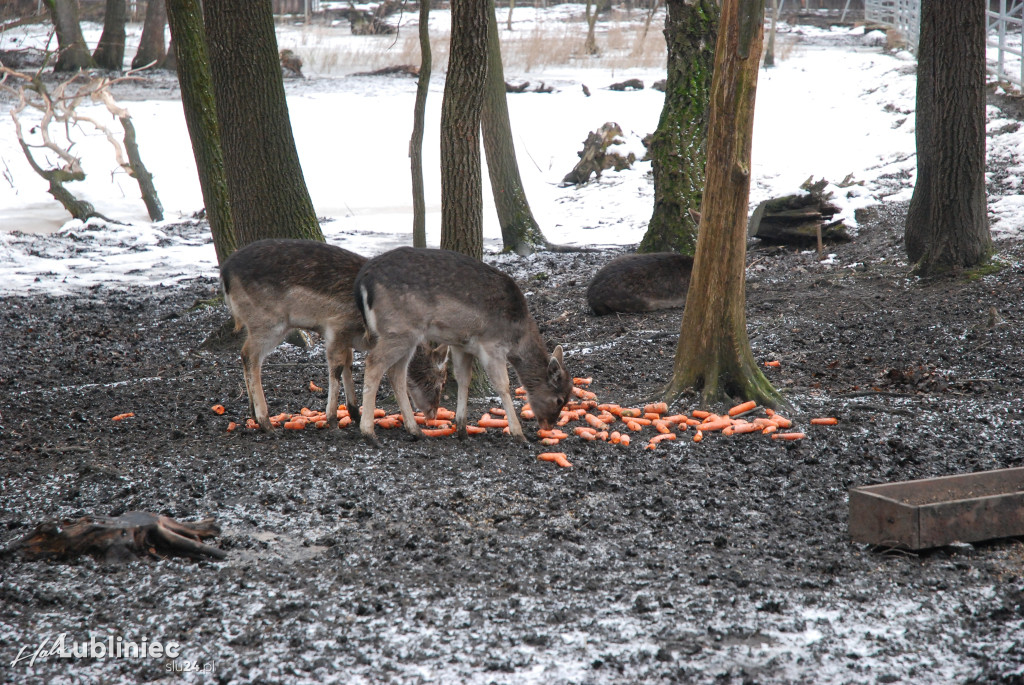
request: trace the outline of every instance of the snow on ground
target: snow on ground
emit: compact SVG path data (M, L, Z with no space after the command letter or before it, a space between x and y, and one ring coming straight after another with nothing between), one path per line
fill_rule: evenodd
M180 102L153 88L153 99L126 102L137 131L143 159L154 175L167 221L150 223L134 182L117 168L105 137L84 127L70 131L89 177L68 187L116 222L73 222L26 163L7 115L12 101L3 99L0 123L0 293L59 292L102 284L169 283L199 275L216 276L216 258L202 225L181 225L203 205ZM915 63L909 53L885 54L875 35L855 29L784 28L789 34L774 68L760 71L755 121L750 203L795 191L809 177L828 179L843 219L856 230L855 210L880 202L909 199L915 174L914 109ZM557 92L512 94L508 98L520 168L533 211L550 241L574 245L617 246L636 244L643 237L654 199L649 162L637 162L631 170L607 173L581 189L558 184L573 166L586 133L611 120L623 127L626 148L642 152L641 138L656 128L663 97L658 91L613 92L607 85L636 76L648 84L663 77L663 66L632 69L587 67L574 63L529 71L506 68L507 80L543 80ZM410 242L412 205L407 156L415 79L310 73L307 81L287 83L292 126L310 194L328 240L368 256ZM1019 238L1024 220L1024 200L1018 195L1024 166L1024 131L990 107L990 158L1006 166L1005 195L988 198L993 233L996 238ZM428 244L440 242L439 118L444 76L436 68L429 95L424 149ZM362 38L282 26L279 43L312 51L311 41L356 42ZM485 249L498 252L502 243L485 175ZM45 43L38 26L0 35L0 48ZM538 14L516 9L516 32L536 30ZM79 108L108 123L112 118L96 105ZM444 27L448 20L443 12L433 12L432 28Z

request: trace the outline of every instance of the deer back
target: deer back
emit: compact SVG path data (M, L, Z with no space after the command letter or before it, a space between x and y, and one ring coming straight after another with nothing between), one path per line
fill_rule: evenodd
M587 291L588 304L595 314L602 315L618 312L640 312L684 306L693 264L692 256L668 252L623 255L612 260L599 270L589 285Z

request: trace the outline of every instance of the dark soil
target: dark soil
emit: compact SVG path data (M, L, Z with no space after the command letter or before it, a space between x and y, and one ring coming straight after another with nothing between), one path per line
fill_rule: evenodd
M410 442L401 430L378 431L383 448L367 447L356 431L226 431L229 420L244 421L248 406L236 351L203 349L201 342L227 318L223 306L195 305L218 295L218 283L202 278L181 287L127 292L101 288L79 296L2 297L0 377L0 520L4 541L18 539L40 521L145 510L192 521L212 514L223 527L224 563L170 559L113 566L87 557L64 563L0 559L0 673L11 682L132 682L177 677L189 661L200 665L208 682L824 682L1020 682L1024 671L1024 549L1019 538L905 554L852 542L847 533L848 487L1024 465L1024 303L1020 244L1001 245L994 269L931 282L911 277L901 249L902 206L885 206L865 219L855 241L829 248L837 263L821 264L815 253L753 244L748 254L748 328L756 359L783 362L768 374L794 406L788 413L808 439L783 445L759 435L678 440L648 452L639 438L628 448L573 439L562 442L573 468L537 461L540 444L518 445L502 434ZM590 377L600 399L630 405L654 398L670 376L682 310L595 318L584 309L587 278L615 252L490 258L517 278L548 341L563 344L571 374ZM326 386L322 349L284 346L269 359L264 377L272 413L323 404L308 382ZM68 642L113 638L181 643L178 659L14 659L63 633ZM815 415L838 416L837 427L808 426ZM478 415L495 401L479 397L470 408ZM684 398L673 409L699 408Z

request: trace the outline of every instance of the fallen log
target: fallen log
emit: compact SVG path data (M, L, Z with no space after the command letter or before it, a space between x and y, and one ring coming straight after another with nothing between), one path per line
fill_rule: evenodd
M219 535L220 528L212 517L195 522L180 522L170 517L141 511L131 511L116 517L85 516L76 520L50 521L39 524L24 537L13 542L3 550L3 556L14 555L27 560L67 560L87 553L109 563L123 563L144 558L164 558L170 556L184 556L194 559L224 559L227 555L224 551L203 543L203 539Z
M850 237L842 220L833 220L833 216L839 212L839 208L828 201L828 197L822 194L823 187L817 184L806 193L783 196L763 201L755 209L748 223L748 235L769 243L808 246L818 243L820 237L821 243L849 241Z

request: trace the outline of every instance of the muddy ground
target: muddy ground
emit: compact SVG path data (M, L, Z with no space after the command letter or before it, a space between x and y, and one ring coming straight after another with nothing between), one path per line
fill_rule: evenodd
M244 421L248 407L236 352L204 349L200 343L227 317L223 306L195 306L219 293L215 280L197 279L179 287L128 292L100 287L78 296L2 297L0 376L0 523L4 542L18 538L44 519L145 510L191 520L212 514L222 525L223 563L170 559L111 566L87 557L66 564L0 560L0 674L9 682L130 682L182 678L180 670L198 663L201 682L1021 682L1024 672L1024 546L1019 538L905 554L852 542L847 533L848 487L1024 465L1022 247L1000 244L996 270L932 282L910 277L900 244L905 206L889 204L865 217L855 241L830 247L828 264L811 252L752 244L748 256L748 328L756 359L782 361L769 375L793 405L790 415L808 439L784 445L759 436L684 438L651 451L569 439L563 444L573 468L536 461L539 444L517 445L501 434L410 442L401 431L379 431L382 449L368 448L355 431L226 431L229 420ZM599 398L629 406L656 397L669 376L682 310L595 318L583 305L587 279L613 252L488 258L517 277L548 342L564 344L571 373L592 378ZM322 349L284 346L267 363L265 380L272 412L322 404L308 382L326 385ZM117 638L180 643L178 659L63 659L53 656L10 663L63 632L68 643ZM814 429L806 421L813 415L838 416L839 426ZM495 401L479 397L471 405L478 415ZM698 408L686 398L672 409Z

